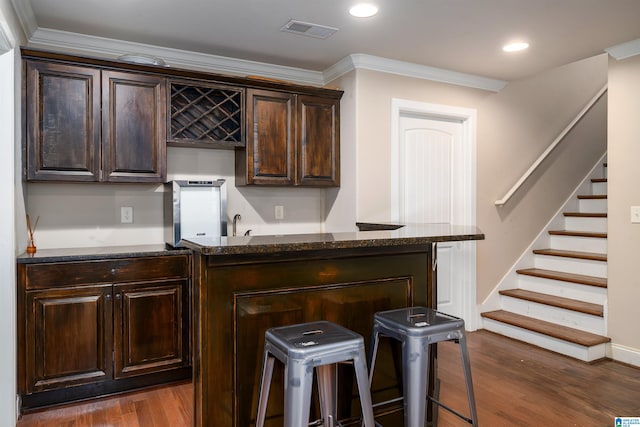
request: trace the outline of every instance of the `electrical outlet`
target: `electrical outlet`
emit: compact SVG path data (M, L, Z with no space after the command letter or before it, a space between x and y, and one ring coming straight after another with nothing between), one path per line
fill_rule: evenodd
M275 208L275 219L278 220L283 220L284 218L284 206L280 205L276 205Z
M128 207L125 206L121 207L121 223L124 223L129 224L133 223L133 207Z
M630 213L631 219L631 223L640 223L640 206L631 206Z

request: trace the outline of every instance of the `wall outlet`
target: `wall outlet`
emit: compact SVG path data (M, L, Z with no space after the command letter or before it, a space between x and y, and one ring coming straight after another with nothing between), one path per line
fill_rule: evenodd
M284 206L280 205L276 205L275 208L275 219L278 220L283 220L284 218Z
M640 223L640 206L631 206L630 213L631 219L631 223Z
M128 207L125 206L121 207L121 223L124 223L129 224L133 223L133 207Z

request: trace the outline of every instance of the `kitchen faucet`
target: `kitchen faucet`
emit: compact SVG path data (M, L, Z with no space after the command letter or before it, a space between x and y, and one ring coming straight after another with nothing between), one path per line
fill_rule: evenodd
M232 236L236 236L236 233L237 221L241 219L241 215L239 214L235 214L233 218L232 227Z

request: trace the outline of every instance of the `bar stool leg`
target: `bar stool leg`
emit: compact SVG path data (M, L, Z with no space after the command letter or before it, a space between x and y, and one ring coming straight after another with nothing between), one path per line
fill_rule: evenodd
M313 367L308 364L299 362L295 360L289 360L285 368L285 391L284 420L284 427L297 427L306 426L309 422L310 407L313 378Z
M405 422L405 426L424 426L426 416L426 412L429 356L429 345L427 340L422 338L417 338L405 337L403 345L403 371Z
M365 427L375 427L372 406L372 401L370 391L369 382L367 376L367 369L364 357L356 356L353 361L361 405L362 416ZM363 347L360 354L365 354Z
M256 427L263 427L265 422L267 404L268 400L275 358L269 355L268 351L265 349L263 359L263 371L260 386L258 407L258 411L256 421Z
M379 342L379 329L376 323L372 329L371 349L369 353L369 358L368 362L369 370L369 386L373 385L372 384L373 377L377 354Z
M466 384L467 390L470 413L470 417L472 421L472 426L477 427L477 417L474 393L471 373L470 362L466 342L466 336L464 330L458 340L460 348Z
M318 389L320 401L321 412L324 427L335 427L337 408L337 368L336 364L331 364L327 365L319 366L316 368L318 377Z

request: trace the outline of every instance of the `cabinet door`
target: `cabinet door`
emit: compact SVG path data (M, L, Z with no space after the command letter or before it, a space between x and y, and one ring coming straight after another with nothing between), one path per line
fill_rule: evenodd
M31 181L46 180L79 181L99 181L100 155L100 70L78 66L45 63L36 61L26 61L26 178Z
M247 90L247 119L248 125L246 153L246 184L279 185L294 185L295 177L294 116L295 112L294 105L295 95L286 93L258 90Z
M120 378L189 365L189 329L187 280L175 280L166 282L119 285L114 286L115 301L114 308L114 378Z
M297 131L299 148L297 162L298 184L308 186L339 186L340 180L340 166L339 162L340 154L339 134L340 130L339 117L339 100L314 96L300 95L297 102Z
M114 182L164 182L166 178L166 80L161 77L111 71L102 71L103 131L103 180Z
M111 285L103 285L53 290L27 292L26 337L26 375L28 393L102 381L112 377L112 320Z

